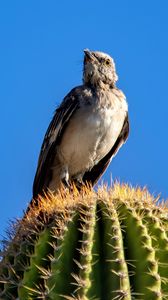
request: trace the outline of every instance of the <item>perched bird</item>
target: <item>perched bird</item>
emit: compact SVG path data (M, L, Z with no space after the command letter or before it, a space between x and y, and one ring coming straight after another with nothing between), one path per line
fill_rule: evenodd
M83 84L72 89L64 99L57 109L45 135L40 154L36 173L33 186L33 197L34 199L48 189L56 193L63 183L68 188L73 181L79 187L87 182L93 186L99 179L118 150L126 140L129 132L128 109L127 103L124 94L116 86L116 82L118 78L116 74L114 61L109 55L102 52L86 50L84 52Z

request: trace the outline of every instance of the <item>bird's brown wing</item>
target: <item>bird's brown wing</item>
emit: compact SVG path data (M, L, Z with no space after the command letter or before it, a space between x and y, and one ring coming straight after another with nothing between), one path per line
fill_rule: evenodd
M53 118L48 128L44 138L39 157L37 169L33 185L33 198L34 198L43 191L44 188L46 183L46 180L49 180L49 170L55 155L56 151L56 146L59 145L62 135L69 120L72 115L76 110L79 106L79 100L75 89L73 89L64 99L62 103L58 109L56 110Z
M96 184L99 179L105 171L113 156L117 153L119 149L122 145L127 140L129 133L129 124L128 113L125 118L123 126L121 132L112 148L105 157L100 160L90 171L85 172L83 179L83 182L91 184L92 186Z

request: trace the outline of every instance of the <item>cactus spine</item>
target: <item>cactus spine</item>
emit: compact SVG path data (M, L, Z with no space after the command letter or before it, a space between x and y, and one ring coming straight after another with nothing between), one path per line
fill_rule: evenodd
M131 188L126 185L121 186L117 184L111 189L100 188L96 193L86 188L80 195L74 188L73 192L62 191L57 196L47 195L45 199L41 199L39 207L31 209L26 219L19 224L19 233L8 244L5 248L2 257L0 273L0 299L16 299L25 300L38 299L59 300L63 299L72 300L90 300L94 299L105 300L129 300L133 299L154 300L168 299L168 210L165 205L156 205L156 200L145 190Z

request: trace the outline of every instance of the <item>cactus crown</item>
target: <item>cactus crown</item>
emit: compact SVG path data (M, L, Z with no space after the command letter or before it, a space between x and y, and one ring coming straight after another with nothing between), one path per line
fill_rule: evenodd
M40 199L38 208L32 207L26 218L17 225L16 234L4 250L2 256L0 275L0 299L18 299L22 300L41 299L55 300L64 299L71 300L76 299L80 300L97 299L103 300L120 299L128 300L135 299L151 300L168 299L168 277L167 273L168 241L168 210L166 204L157 204L158 199L154 199L146 189L134 188L124 185L115 184L113 188L108 190L104 187L95 192L86 187L80 194L74 187L73 193L62 190L56 196L49 194Z

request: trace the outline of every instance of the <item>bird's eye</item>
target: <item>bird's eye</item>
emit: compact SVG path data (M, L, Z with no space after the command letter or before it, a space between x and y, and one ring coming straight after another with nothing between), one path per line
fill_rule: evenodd
M105 62L105 63L108 67L110 64L110 60L108 58Z

